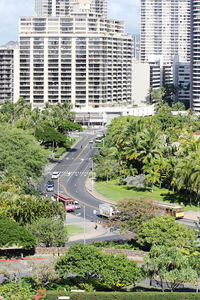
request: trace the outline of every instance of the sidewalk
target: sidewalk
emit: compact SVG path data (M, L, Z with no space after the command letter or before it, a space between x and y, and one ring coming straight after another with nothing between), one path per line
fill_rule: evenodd
M70 242L78 240L90 239L98 237L108 233L108 230L101 225L99 223L96 230L95 227L96 222L90 222L92 221L85 220L85 236L84 233L80 233L69 238L68 242ZM84 230L84 219L81 217L73 215L67 214L67 218L65 222L65 225L76 225L83 228Z
M198 221L199 213L196 211L189 210L189 211L184 212L184 218L187 219L191 220Z

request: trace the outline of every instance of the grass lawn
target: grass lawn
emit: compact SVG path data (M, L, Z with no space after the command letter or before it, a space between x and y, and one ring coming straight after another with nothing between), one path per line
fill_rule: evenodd
M133 197L138 198L146 196L158 201L162 201L180 204L183 203L185 207L185 211L190 210L192 210L197 211L198 207L193 205L191 206L186 204L190 202L189 201L188 196L176 192L174 193L171 191L165 188L159 189L159 187L154 186L154 191L152 194L151 188L147 189L138 189L134 187L128 188L130 187L119 185L114 180L112 181L107 182L109 183L103 182L95 182L95 188L97 192L101 194L105 197L114 201L117 202L122 199L129 198Z
M84 231L83 227L82 227L75 225L66 225L65 227L67 230L69 238L70 237L78 234L83 233L83 229Z

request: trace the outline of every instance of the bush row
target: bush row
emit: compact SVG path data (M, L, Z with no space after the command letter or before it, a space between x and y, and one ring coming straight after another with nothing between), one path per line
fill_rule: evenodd
M70 300L103 300L107 299L112 300L172 300L199 300L200 298L200 294L192 293L175 293L147 292L131 292L127 293L113 292L115 293L109 292L96 292L94 293L84 293L70 294ZM54 294L55 295L52 294L47 296L47 300L55 300L58 295Z

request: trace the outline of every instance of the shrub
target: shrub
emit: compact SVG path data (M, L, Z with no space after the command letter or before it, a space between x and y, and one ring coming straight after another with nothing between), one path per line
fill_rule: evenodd
M34 298L35 293L30 287L21 285L19 283L16 285L12 283L9 283L5 284L1 284L0 287L0 296L3 296L5 300L20 300L25 299L30 300Z
M122 292L124 293L116 292L97 292L93 293L79 293L75 294L71 293L70 295L70 299L73 300L103 300L107 299L112 300L198 300L200 299L200 295L199 295L195 293L171 293L151 292L132 292L128 293Z
M13 221L8 218L0 216L0 247L12 247L10 246L22 247L22 249L30 249L35 247L36 245L36 241L34 236L26 229L14 221Z

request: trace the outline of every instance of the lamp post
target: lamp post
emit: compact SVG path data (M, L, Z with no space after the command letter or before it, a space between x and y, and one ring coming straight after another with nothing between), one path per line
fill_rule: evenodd
M83 224L84 226L83 225L84 233L84 246L86 242L85 229L85 204L83 208L84 216L84 220Z

